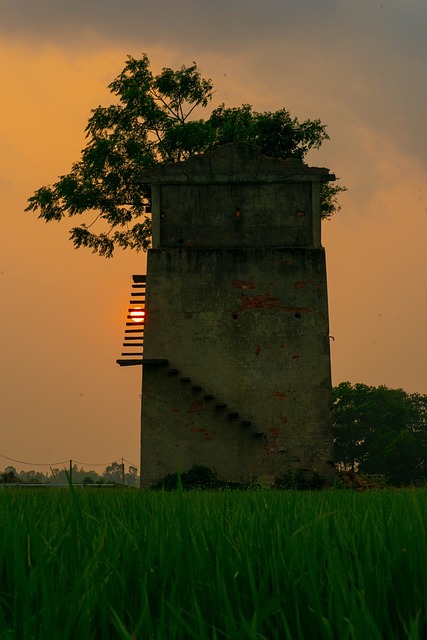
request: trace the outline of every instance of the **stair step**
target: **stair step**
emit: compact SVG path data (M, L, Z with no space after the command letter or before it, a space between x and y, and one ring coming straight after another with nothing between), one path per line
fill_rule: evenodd
M132 276L134 284L142 283L145 283L146 281L146 274L136 274Z
M239 420L239 412L232 410L228 410L228 417L229 421ZM222 402L215 402L214 406L217 411L227 409L227 404ZM240 419L239 422L241 427L248 428L252 426L252 422L249 420ZM210 393L204 393L203 397L205 401L211 401L215 400L214 394ZM199 392L203 391L202 385L196 384L192 384L191 387L194 392ZM168 375L175 376L179 374L179 370L174 367L168 370ZM257 430L252 430L251 433L254 437L260 437L264 436L264 432ZM180 381L187 384L191 384L191 378L187 376L180 376ZM137 346L135 345L125 345L123 346Z

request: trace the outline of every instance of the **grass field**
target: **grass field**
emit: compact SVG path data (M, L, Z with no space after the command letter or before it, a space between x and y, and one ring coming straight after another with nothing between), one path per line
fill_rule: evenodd
M427 638L427 489L359 493L350 491L298 492L273 491L165 493L161 492L74 490L5 490L0 491L0 638L65 640L70 639L227 639L234 640L277 639L379 640Z

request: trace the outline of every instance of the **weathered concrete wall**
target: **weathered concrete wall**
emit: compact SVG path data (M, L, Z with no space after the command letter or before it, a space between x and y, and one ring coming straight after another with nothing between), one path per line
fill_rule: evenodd
M157 202L158 248L148 251L144 360L166 359L168 364L144 364L143 387L141 475L144 487L177 470L185 471L197 463L214 468L222 479L241 481L263 477L275 478L295 469L311 469L328 478L331 474L332 446L330 423L331 386L325 256L313 233L321 207L312 193L318 194L318 174L314 171L315 186L297 164L300 177L299 182L292 170L280 174L278 184L261 182L259 186L232 184L219 185L217 173L213 184L190 184L162 175L167 184L157 184ZM237 167L235 149L229 150ZM249 156L245 145L244 158Z
M306 183L254 184L207 184L181 185L178 202L176 185L167 185L162 189L161 212L161 247L218 247L231 246L240 247L263 246L312 246L311 209L311 183Z
M149 358L166 358L179 373L171 376L167 367L144 368L144 403L142 447L143 475L147 483L176 470L179 460L181 468L188 468L189 463L182 451L191 452L191 463L203 460L230 479L263 475L282 475L291 469L310 468L326 474L325 461L331 459L329 426L330 386L328 321L324 250L282 248L274 250L154 250L150 252L148 270L151 286L147 290L147 308L144 357ZM210 411L214 402L204 400L204 394L214 394L215 401L228 405L224 411ZM223 416L238 411L239 419L227 422ZM241 420L252 422L249 428L240 427ZM202 390L191 393L192 385L200 385ZM180 377L190 377L191 384L182 383ZM207 446L204 429L210 433ZM262 432L262 436L254 436L252 432Z

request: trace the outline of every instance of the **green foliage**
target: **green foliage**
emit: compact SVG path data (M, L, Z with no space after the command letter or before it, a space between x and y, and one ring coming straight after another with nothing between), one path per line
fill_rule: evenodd
M10 467L7 469L2 473L1 472L0 481L2 483L17 483L19 482L19 478L16 473L16 469Z
M323 183L321 186L321 219L330 219L333 215L341 210L341 207L338 200L339 194L348 190L345 186L335 184L327 183Z
M202 465L194 465L189 471L182 473L167 474L164 478L151 487L152 490L158 490L173 491L179 489L186 491L191 490L221 490L225 489L238 490L244 490L248 488L249 484L222 481L218 479L216 472Z
M202 490L251 490L259 489L259 485L254 483L244 483L225 481L218 479L216 472L202 465L194 465L188 472L169 474L150 488L153 490L158 490L173 491L179 489L186 491L195 489ZM277 480L274 486L276 489L297 490L319 490L325 487L325 482L317 473L307 469L300 469L295 472L290 472Z
M207 467L200 465L194 465L189 471L181 474L177 473L167 475L152 487L153 490L157 490L162 489L168 491L177 489L180 487L185 490L194 489L209 489L218 488L218 481L216 473Z
M62 489L19 490L0 489L0 519L3 527L0 542L0 638L122 639L185 640L259 640L269 638L292 640L370 639L419 640L426 637L427 490L386 491L366 493L332 491L299 493L290 491L201 492L109 492Z
M277 480L275 486L280 489L297 490L299 491L304 490L320 490L325 487L325 482L318 473L310 470L299 469L295 472L289 472Z
M318 119L313 121L308 120L301 123L296 118L292 118L289 112L284 109L274 112L253 112L251 105L246 104L238 108L226 108L224 104L213 111L208 121L215 134L212 146L218 146L233 142L250 142L260 147L263 154L270 156L303 158L311 148L318 149L324 141L329 139L325 127Z
M151 220L146 214L149 207L149 188L134 182L138 172L161 163L179 162L192 155L206 152L225 143L245 141L259 145L263 153L270 156L303 158L310 149L318 149L322 142L330 139L319 119L300 122L284 109L274 112L255 113L247 103L238 108L227 108L223 105L214 110L208 119L192 118L199 110L207 107L213 93L212 80L203 78L195 63L176 70L165 68L157 75L152 74L148 57L144 54L140 60L129 56L123 70L108 87L118 102L108 107L99 106L93 110L86 129L87 143L78 162L73 164L70 173L60 177L52 186L43 186L29 198L27 210L39 212L39 218L49 221L88 214L95 218L88 224L84 222L72 228L70 234L75 247L88 247L102 256L111 257L115 247L145 250L150 246ZM328 218L339 209L337 195L346 188L324 184L322 194L322 217ZM98 221L103 222L107 230L95 232L91 227Z
M427 476L427 397L419 394L409 394L401 389L390 389L384 386L372 387L362 384L352 385L347 381L334 388L333 393L334 398L333 407L336 463L344 470L357 470L363 473L384 475L389 483L398 485L424 482Z

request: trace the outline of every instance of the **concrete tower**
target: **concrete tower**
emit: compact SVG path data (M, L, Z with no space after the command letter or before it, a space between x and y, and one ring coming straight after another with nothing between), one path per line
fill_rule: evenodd
M320 234L320 184L335 179L326 168L313 168L296 159L266 158L253 144L227 145L205 155L142 173L138 181L152 184L153 248L148 251L145 328L143 364L141 472L142 486L149 486L169 473L184 472L197 463L215 470L220 479L234 481L261 480L271 482L287 473L299 470L315 471L327 479L332 475L331 386L327 290L325 256Z

